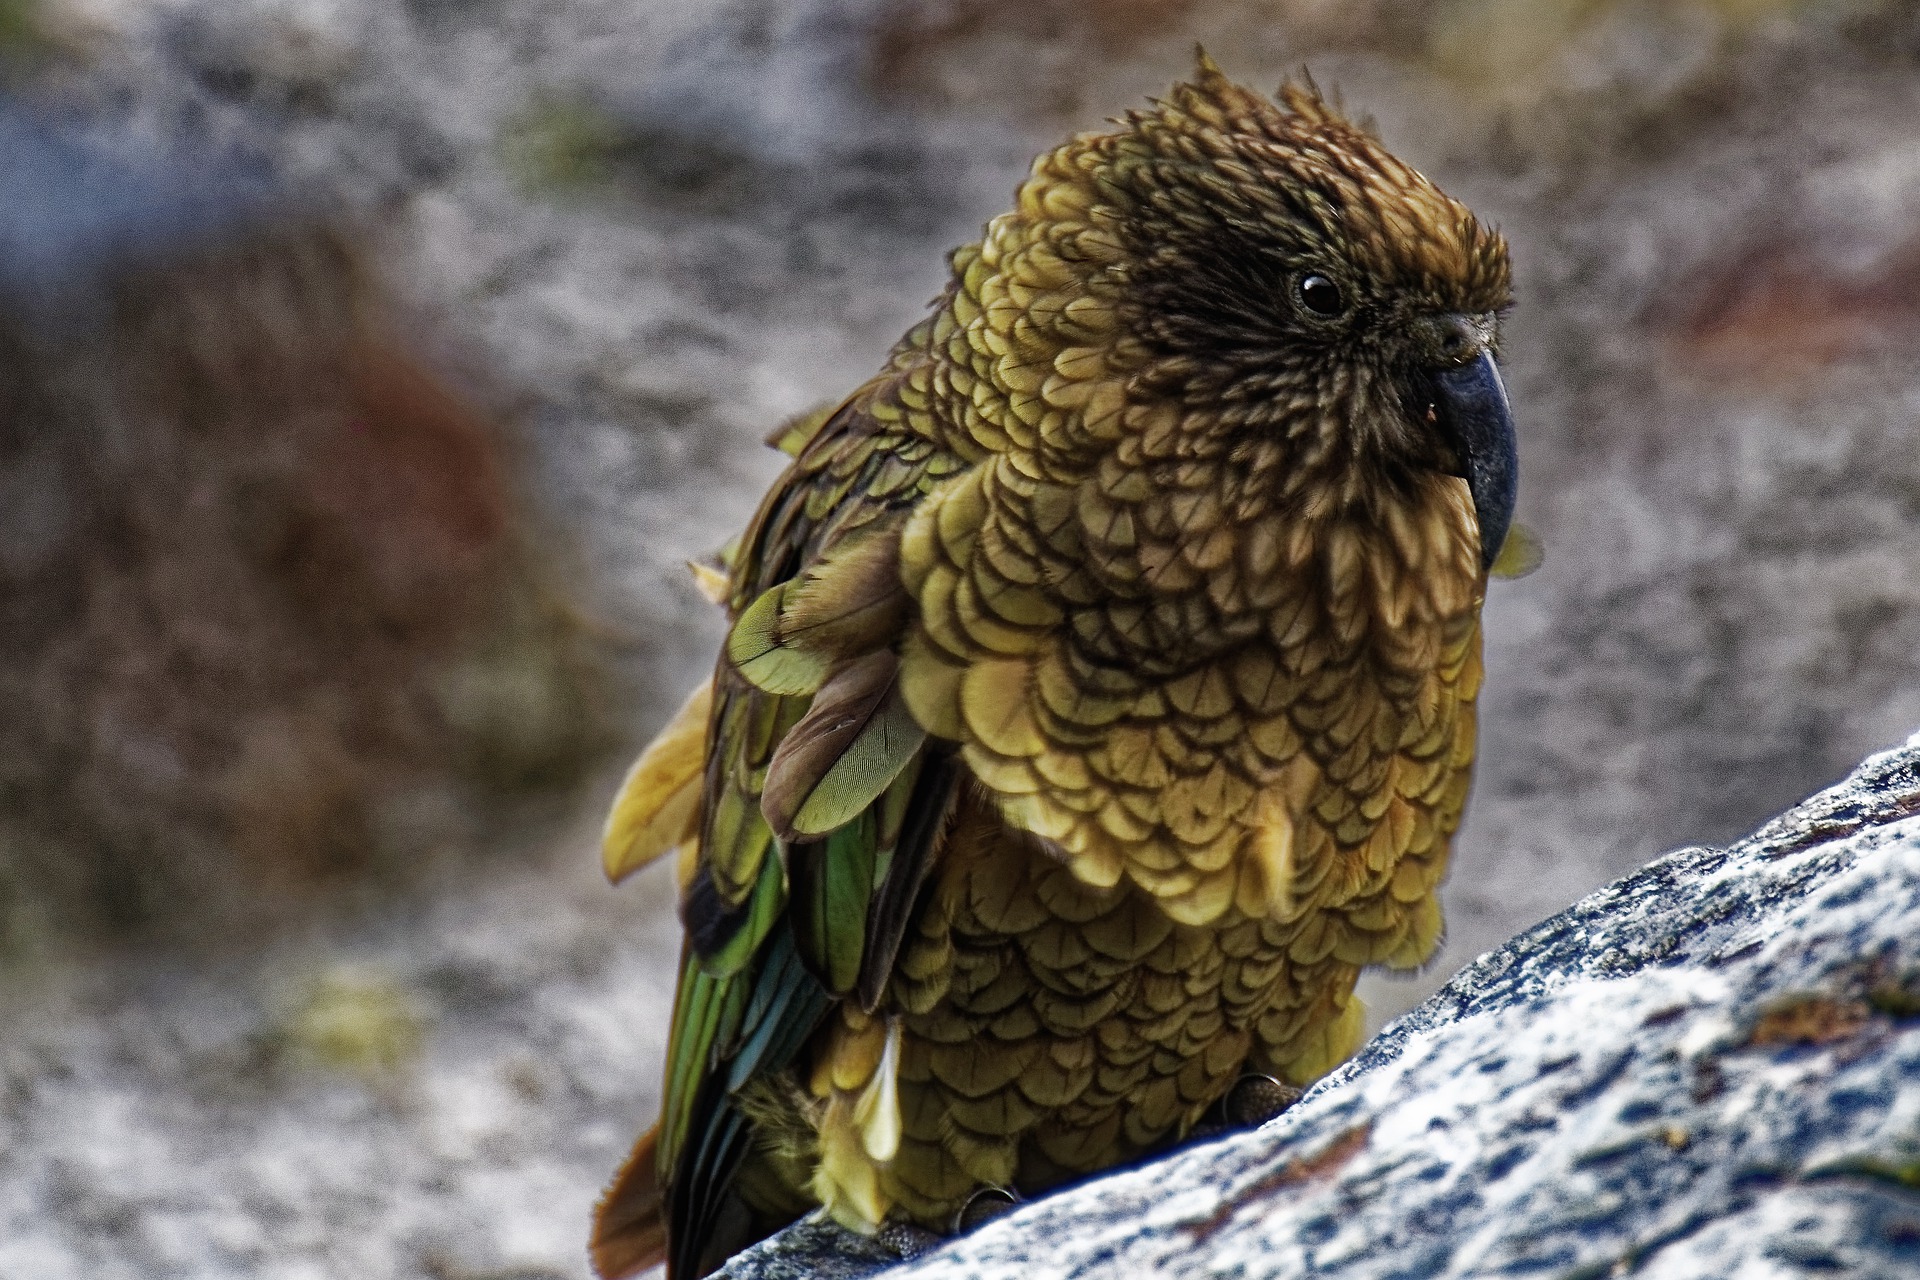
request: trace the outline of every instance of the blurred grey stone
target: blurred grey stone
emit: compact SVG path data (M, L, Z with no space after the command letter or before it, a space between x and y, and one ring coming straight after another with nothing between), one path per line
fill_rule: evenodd
M0 186L10 194L0 205L0 309L11 324L29 323L36 328L77 320L102 321L114 280L131 271L160 267L277 233L295 236L324 217L294 197L261 154L172 143L161 148L110 124L68 118L0 97Z
M1548 1273L1556 1276L1915 1275L1920 1257L1920 819L1920 735L1727 849L1685 848L1610 886L1472 964L1269 1126L1049 1197L892 1273L917 1280L1173 1275L1374 1280ZM729 1280L773 1280L807 1273L868 1274L885 1266L874 1244L811 1221L732 1261Z

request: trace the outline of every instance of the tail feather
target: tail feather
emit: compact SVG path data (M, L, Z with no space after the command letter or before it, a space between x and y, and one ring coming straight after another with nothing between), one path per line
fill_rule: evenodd
M659 1125L642 1136L595 1208L590 1254L593 1267L600 1280L624 1280L666 1260L668 1246L664 1190L658 1179L656 1153Z

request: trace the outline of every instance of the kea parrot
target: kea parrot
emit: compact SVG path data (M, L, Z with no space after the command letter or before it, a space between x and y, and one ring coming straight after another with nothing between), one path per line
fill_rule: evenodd
M1304 1087L1356 1049L1364 1022L1354 983L1368 965L1408 971L1430 958L1443 930L1438 890L1471 783L1485 585L1513 518L1516 440L1495 350L1511 278L1505 240L1302 80L1268 97L1237 85L1202 54L1197 71L1160 100L1039 156L1007 212L951 257L950 283L877 374L846 399L775 434L792 461L708 584L731 623L719 663L630 772L607 825L606 868L615 879L676 848L683 942L660 1117L599 1204L591 1252L607 1280L665 1261L674 1280L706 1275L730 1254L817 1207L852 1229L951 1232L980 1194L1024 1197L1180 1142L1244 1079Z

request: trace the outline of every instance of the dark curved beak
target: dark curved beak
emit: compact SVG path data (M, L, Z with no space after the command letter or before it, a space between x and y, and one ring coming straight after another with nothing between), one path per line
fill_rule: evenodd
M1517 499L1518 471L1516 434L1504 385L1492 355L1484 350L1468 362L1432 373L1434 404L1440 428L1454 447L1461 474L1467 481L1475 507L1481 537L1483 570L1491 567L1507 536Z

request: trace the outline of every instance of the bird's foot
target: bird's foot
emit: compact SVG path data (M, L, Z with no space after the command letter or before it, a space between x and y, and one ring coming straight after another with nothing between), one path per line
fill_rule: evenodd
M1283 1113L1302 1097L1304 1091L1267 1075L1250 1073L1240 1077L1224 1096L1207 1111L1189 1136L1196 1141L1207 1141L1235 1132L1258 1128Z
M1304 1094L1304 1090L1263 1074L1247 1074L1240 1078L1221 1101L1222 1119L1227 1127L1235 1129L1256 1128L1274 1119L1295 1104Z
M941 1237L933 1232L914 1224L902 1222L889 1222L881 1228L876 1237L884 1246L890 1249L904 1261L910 1261L938 1246L942 1241Z
M974 1192L955 1213L952 1225L952 1234L957 1235L968 1233L1009 1212L1024 1202L1018 1192L1005 1187L982 1187Z

